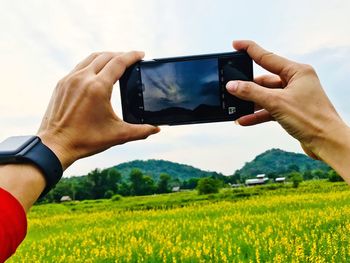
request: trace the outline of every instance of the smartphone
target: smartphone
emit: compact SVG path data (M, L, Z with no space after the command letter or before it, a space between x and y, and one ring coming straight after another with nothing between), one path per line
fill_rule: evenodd
M252 59L244 52L230 52L228 53L212 54L178 57L155 59L148 61L141 61L129 67L120 79L121 100L124 121L135 124L172 125L203 123L226 121L231 121L254 112L254 103L242 100L228 93L225 87L226 83L231 80L253 81L253 70Z

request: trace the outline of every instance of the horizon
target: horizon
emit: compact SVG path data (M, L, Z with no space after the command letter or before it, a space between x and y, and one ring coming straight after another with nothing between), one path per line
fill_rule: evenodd
M192 167L193 168L198 169L205 172L215 172L221 174L225 176L233 176L236 171L241 169L243 168L245 164L252 162L258 157L264 154L269 151L273 150L282 151L286 153L299 154L303 155L310 159L315 161L319 161L320 160L315 160L311 158L304 153L293 152L291 151L287 151L277 148L271 148L255 156L252 160L248 161L246 161L242 167L238 168L235 170L230 174L225 174L215 170L207 170L203 169L200 167L194 166L190 164L185 163L181 163L164 159L136 159L125 162L123 162L107 167L100 168L100 167L93 168L90 172L96 169L104 170L105 169L115 168L120 165L130 163L136 161L146 162L149 161L163 161ZM71 177L87 176L87 172L86 174L76 175L71 175Z
M80 61L92 52L106 50L120 51L143 50L147 53L145 59L225 52L232 51L231 41L235 39L252 39L268 50L299 62L311 64L316 70L326 92L345 122L350 123L350 109L347 96L348 74L350 70L350 48L349 19L350 1L340 0L331 2L312 0L307 2L299 0L278 2L271 0L263 1L235 2L224 0L214 2L207 0L200 1L170 0L165 2L157 0L144 1L134 0L123 3L107 0L102 5L94 0L59 1L51 2L40 0L33 2L3 1L0 13L0 57L1 85L0 120L2 127L0 131L0 141L14 135L35 134L39 126L56 83L63 77ZM95 168L101 168L137 159L164 159L226 174L236 170L260 153L272 148L299 153L303 152L298 141L291 137L275 121L251 127L241 127L230 121L206 124L173 126L161 126L162 131L144 141L133 142L114 147L96 155L79 160L64 172L65 177L87 173ZM118 116L122 116L118 83L113 90L112 103ZM264 70L254 64L254 77L263 74Z

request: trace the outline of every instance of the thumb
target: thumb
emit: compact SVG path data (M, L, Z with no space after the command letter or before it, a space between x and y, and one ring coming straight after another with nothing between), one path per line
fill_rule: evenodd
M245 81L230 81L226 84L226 88L229 93L241 99L245 100L252 101L256 104L260 105L261 107L266 109L270 109L272 91L273 92L277 90L268 89L253 82Z
M145 139L151 135L158 133L160 131L160 127L144 124L127 124L128 127L125 128L128 130L129 137L128 135L128 141L131 141Z

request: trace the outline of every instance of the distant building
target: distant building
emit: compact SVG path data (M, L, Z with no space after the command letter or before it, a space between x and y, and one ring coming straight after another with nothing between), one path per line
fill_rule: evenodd
M235 184L227 183L231 186L230 187L234 188L238 188L243 186L243 184Z
M62 196L60 200L60 202L72 201L71 197L69 196Z
M261 185L266 183L270 180L266 177L265 178L265 174L258 174L256 177L256 179L248 179L245 181L245 185L248 186Z
M285 183L286 178L284 177L279 177L275 179L275 182L278 183Z
M265 174L259 174L255 176L257 177L255 178L260 179L264 179L265 178Z
M180 187L178 186L176 186L172 188L172 192L179 192L180 191Z

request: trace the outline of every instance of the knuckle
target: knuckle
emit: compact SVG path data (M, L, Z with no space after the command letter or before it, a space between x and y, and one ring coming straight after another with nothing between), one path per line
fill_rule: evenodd
M111 85L109 81L107 79L103 78L98 78L95 82L95 87L98 87L100 89L105 89Z
M308 75L310 74L311 75L316 75L316 71L315 70L311 65L305 64L301 64L300 67L301 72Z
M244 97L246 97L250 95L252 87L252 83L250 82L245 82L239 81L238 84L238 88L237 90L240 95Z
M115 63L116 65L121 67L125 67L125 63L124 59L120 56L118 56L114 58Z
M246 42L250 45L256 45L256 42L252 40L246 40Z
M90 57L95 57L99 56L102 52L92 52L90 55Z
M295 63L291 63L289 64L284 67L283 68L279 75L282 79L286 79L287 80L291 78L291 76L294 76L298 69L296 64Z
M274 53L269 51L266 51L262 53L256 60L257 64L261 65L264 64L265 64L266 60L269 61L272 55L273 57L274 55Z
M91 78L85 81L84 87L85 85L87 90L87 95L92 97L95 98L100 98L105 96L106 90L109 84L103 79Z
M82 81L83 78L82 78L81 74L73 73L75 74L68 75L65 82L68 87L73 87L71 86L75 87L80 85Z

